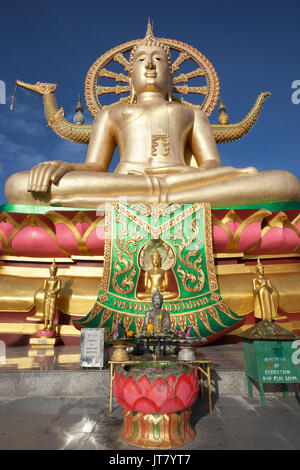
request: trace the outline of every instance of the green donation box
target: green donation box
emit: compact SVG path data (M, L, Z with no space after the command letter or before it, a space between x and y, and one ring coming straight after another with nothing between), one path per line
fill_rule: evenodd
M265 320L258 323L253 327L249 328L242 336L243 342L245 369L248 385L249 398L253 396L252 391L252 380L258 382L262 405L266 405L263 383L276 383L283 384L283 392L286 397L287 393L287 383L300 383L300 363L299 352L300 344L299 337L293 333L270 321Z

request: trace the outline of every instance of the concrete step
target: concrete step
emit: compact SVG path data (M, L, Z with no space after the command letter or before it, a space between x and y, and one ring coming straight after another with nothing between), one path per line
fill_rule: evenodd
M109 369L104 370L52 370L48 371L34 370L27 371L21 370L11 371L0 370L0 396L4 397L40 397L59 396L63 397L74 396L88 396L109 397ZM217 396L248 396L248 391L246 378L243 370L229 370L215 369L211 374L212 394ZM279 384L264 384L265 395L278 395L282 394L282 386ZM287 387L290 394L295 394L297 386L292 384ZM253 396L259 396L257 384L253 383ZM207 383L205 383L205 390L207 390Z
M63 397L74 396L109 397L109 369L79 369L79 346L57 346L51 351L45 351L33 350L27 346L8 348L4 359L0 365L0 397ZM211 359L211 375L212 393L215 397L224 396L248 396L248 389L244 368L242 344L227 344L229 345L209 346L201 348L201 352ZM264 384L265 395L282 395L282 384ZM291 384L287 387L290 394L294 394L300 385ZM255 398L259 396L258 385L253 383L253 394ZM204 387L207 389L207 382Z

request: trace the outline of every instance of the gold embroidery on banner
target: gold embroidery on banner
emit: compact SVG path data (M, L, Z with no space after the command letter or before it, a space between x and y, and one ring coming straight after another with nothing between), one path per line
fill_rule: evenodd
M185 330L187 326L187 322L186 315L179 315L177 318L178 323L180 327L181 331L185 331Z
M120 300L113 299L113 306L114 310L123 313L125 309L133 310L132 313L127 311L126 314L132 316L137 316L144 312L144 314L151 308L151 304L141 304L143 303L135 304ZM180 312L180 311L184 305L184 302L178 305L174 304L167 305L167 307L171 315L178 316L184 314L197 314L198 311L203 309L207 309L207 305L203 306L202 309L197 308L196 303L200 306L199 301L202 299L197 299L197 301L193 302L195 305L194 306L197 310L188 310L185 312ZM106 308L105 304L100 304L102 308ZM204 303L206 304L208 303L205 297L206 302ZM215 306L219 306L216 303ZM175 313L172 312L175 310Z
M236 320L236 316L235 318L231 313L229 308L222 302L222 303L217 304L217 307L226 315L232 319Z
M154 227L149 223L130 211L128 207L129 206L125 207L119 203L111 203L119 212L131 221L137 225L141 227L154 238L157 238L164 233L175 226L194 213L202 207L203 207L203 203L196 203L186 209L171 219L164 223L158 227Z
M129 315L124 315L123 322L126 332L128 332L130 328L131 324L133 320L133 317Z
M207 313L221 326L226 328L226 325L223 324L219 316L218 311L213 307L209 307L211 308L207 308Z
M198 326L197 320L195 314L188 314L187 316L189 321L197 335L198 336L200 337L201 336L200 333Z
M215 293L217 292L213 292L210 297L211 300L217 302L220 300L221 296L222 295Z
M142 330L144 322L144 317L138 316L136 316L135 319L136 332L138 335L142 333Z
M111 310L105 309L102 315L101 320L99 326L99 328L102 328L105 324L110 318L113 312Z
M202 322L206 329L212 333L215 333L215 331L211 329L209 322L207 313L203 310L204 311L198 311L197 314L201 322Z
M117 322L121 322L122 320L123 315L121 313L117 312L114 313L112 324L111 327L111 334L112 336L115 327L115 323Z
M171 314L170 316L171 318L171 324L172 330L175 330L177 325L176 317L175 316Z
M121 322L123 316L122 313L118 312L115 312L114 315L113 321L117 322Z
M109 298L107 294L105 293L103 294L101 294L98 299L99 299L99 302L105 302L109 300Z
M211 211L210 207L211 207L209 203L204 203L204 225L205 223L204 230L205 236L206 256L207 274L209 283L210 291L213 292L218 290L218 286L215 269L213 251L212 231L211 216Z
M210 325L206 309L210 300L218 302L221 296L214 291L218 289L214 265L212 246L210 204L195 203L174 217L157 228L153 227L129 210L134 209L142 215L150 214L154 221L159 221L159 217L173 213L183 205L176 204L156 204L154 208L152 204L136 204L127 206L117 203L107 203L106 208L105 229L106 235L104 255L104 270L102 282L103 291L107 292L109 288L111 267L113 230L112 224L115 210L117 212L116 217L120 224L120 232L116 238L116 249L115 266L116 270L113 280L113 287L116 291L116 295L131 292L135 276L134 255L137 249L137 245L142 238L147 238L147 235L142 235L140 230L144 229L147 234L152 234L153 229L158 230L161 234L174 227L174 232L171 236L176 240L174 244L178 251L178 258L182 264L179 268L178 273L186 290L190 292L199 292L200 298L191 297L183 300L180 304L171 303L168 307L171 314L172 327L176 329L177 319L181 329L186 329L187 317L196 333L200 336L197 318L201 321L208 331L214 333ZM113 298L114 308L117 307L117 314L122 320L124 309L128 309L124 318L124 324L135 325L137 333L143 331L144 315L150 306L142 302L131 302L120 295L120 300ZM202 269L202 256L199 252L201 242L195 241L199 235L199 226L198 222L202 207L204 211L204 228L206 250L207 274L211 295L206 297L208 293L201 295L198 289L202 289L205 282L205 276ZM182 222L199 210L191 222L188 236L184 236ZM221 311L231 318L236 319L222 302L219 307ZM209 312L214 320L223 325L216 309ZM122 215L134 223L130 227L130 238L125 225L126 221L122 220ZM104 303L109 298L103 294L98 299ZM122 282L118 282L120 274L124 275ZM121 263L123 259L127 259L125 263Z
M125 221L116 214L116 220L122 228L116 238L116 244L118 248L115 251L114 272L112 282L113 289L120 294L128 294L133 290L134 286L133 280L137 272L134 266L134 255L136 252L138 244L145 236L138 232L137 227L133 226L133 237L129 238L126 221ZM121 283L117 282L120 275L125 275ZM129 260L124 256L124 254L128 256Z
M85 325L83 324L88 323L92 320L100 313L102 309L102 305L95 303L95 304L89 317L84 321L80 321L80 325Z
M202 241L195 243L195 241L198 237L199 233L199 227L197 223L201 216L201 212L199 211L189 227L192 233L187 239L184 233L183 226L177 228L174 234L169 234L173 240L173 243L177 249L177 256L184 266L184 269L178 264L176 269L179 276L180 277L185 290L192 293L202 291L205 281L205 275L202 269L202 253L200 252L200 246L202 245ZM188 268L196 271L196 275L190 270ZM191 259L196 256L198 257L194 260ZM180 240L179 243L174 240Z
M93 308L93 315L94 313L97 314L102 310L102 306L98 303L96 303Z
M100 284L100 290L105 291L103 292L108 292L109 288L110 275L111 271L111 260L112 238L113 237L112 230L112 215L114 208L113 204L109 203L105 203L105 235L104 254L103 271L103 275L102 280Z
M172 215L175 211L181 209L183 206L183 204L178 204L158 203L135 203L130 206L137 212L141 215L147 216L152 218L155 224L157 224L160 218L168 215Z
M105 328L105 333L104 337L105 339L105 343L108 343L110 339L111 333L109 328Z

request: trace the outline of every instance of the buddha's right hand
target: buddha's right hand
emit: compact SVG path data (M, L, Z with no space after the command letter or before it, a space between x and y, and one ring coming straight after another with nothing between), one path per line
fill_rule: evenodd
M60 161L49 161L38 164L31 169L28 183L27 190L31 192L47 192L51 184L52 183L57 184L64 174L65 174L73 169L73 165L71 163Z

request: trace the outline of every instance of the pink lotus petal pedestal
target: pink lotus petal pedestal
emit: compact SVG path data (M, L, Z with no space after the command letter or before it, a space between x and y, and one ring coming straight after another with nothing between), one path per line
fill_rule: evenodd
M39 330L35 336L35 337L30 338L30 342L29 342L32 348L51 348L60 343L60 339L57 335L56 331L52 330Z
M187 365L181 367L175 363L166 368L157 366L156 373L150 368L132 366L128 372L122 369L116 369L113 384L113 395L123 409L124 423L120 435L121 439L125 442L139 447L164 449L178 447L191 441L196 435L190 423L191 407L199 396L200 385L197 368Z

